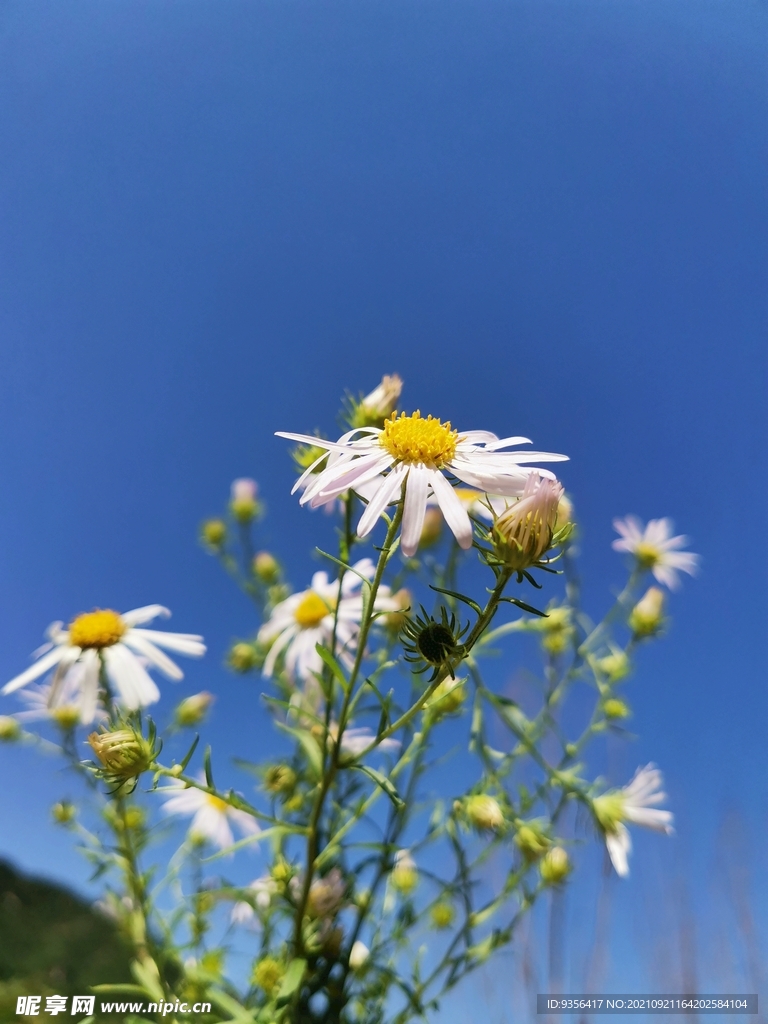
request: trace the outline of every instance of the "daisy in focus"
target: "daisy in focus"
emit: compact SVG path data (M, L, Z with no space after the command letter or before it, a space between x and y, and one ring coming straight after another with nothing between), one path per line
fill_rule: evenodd
M91 721L95 716L99 698L100 670L102 662L120 705L132 710L154 703L160 698L159 690L144 666L145 661L175 681L184 677L182 671L160 648L199 658L206 650L201 636L157 631L140 628L158 616L170 617L170 611L159 605L150 605L121 614L105 608L79 615L65 629L62 622L54 622L47 631L48 642L34 653L38 659L31 667L7 683L2 690L3 695L11 694L54 669L50 699L55 702L62 689L74 688L78 705L83 709L84 721ZM75 675L68 678L74 669Z
M333 637L334 623L336 618L337 656L344 665L351 666L363 611L362 583L361 576L372 580L375 569L370 559L362 559L353 566L354 572L347 572L342 580L340 601L338 580L329 581L327 573L321 571L314 574L310 588L289 597L275 606L269 619L259 630L258 642L271 645L262 670L266 677L272 676L279 655L284 652L286 672L293 681L312 679L321 672L323 663L316 650L317 643L329 647ZM377 612L397 611L397 603L392 599L389 588L381 585L374 605Z
M235 825L244 837L258 834L261 830L254 818L247 813L232 807L221 798L193 787L188 789L181 780L171 779L166 793L173 790L180 790L167 797L163 807L164 812L173 815L194 816L188 832L193 841L209 841L221 850L233 845L234 837L231 825ZM205 783L202 774L198 781Z
M606 845L612 863L619 877L627 877L629 873L628 857L632 847L631 838L625 822L641 825L669 835L673 833L673 813L655 806L665 801L662 773L652 763L643 768L639 768L630 783L622 789L607 792L593 801L594 812L604 833Z
M280 436L325 450L305 471L292 490L303 489L301 503L317 507L332 501L349 489L359 492L361 487L372 483L376 485L357 527L358 536L364 537L371 531L387 506L405 495L401 540L402 552L409 558L418 548L429 496L434 496L448 525L462 548L467 549L472 545L472 524L468 513L445 474L449 473L470 487L488 493L517 497L521 495L531 469L523 464L535 461L564 461L568 456L538 452L503 452L503 448L530 442L524 437L500 438L486 431L471 431L461 434L448 423L430 416L423 418L418 410L412 414L391 414L382 427L353 428L335 442L299 434L277 432ZM538 469L539 475L554 478L550 471Z
M699 555L677 550L688 544L688 539L685 535L672 536L673 526L671 519L667 518L652 520L643 528L642 522L636 516L630 515L623 518L614 519L613 526L622 537L611 544L614 550L631 553L636 559L640 567L651 571L656 580L672 589L676 589L680 583L678 572L682 571L694 576L699 563Z

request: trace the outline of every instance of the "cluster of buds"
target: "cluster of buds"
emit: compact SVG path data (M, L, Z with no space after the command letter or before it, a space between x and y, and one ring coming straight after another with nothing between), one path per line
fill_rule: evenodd
M132 725L115 728L105 728L89 735L88 741L98 761L96 772L115 792L122 791L132 792L136 785L141 774L151 769L160 750L155 745L155 731L153 723L150 723L149 735L147 739Z
M562 485L556 480L543 477L532 471L528 476L522 496L496 518L491 529L491 535L495 553L502 563L519 574L541 563L547 552L565 542L572 530L570 502L565 499Z

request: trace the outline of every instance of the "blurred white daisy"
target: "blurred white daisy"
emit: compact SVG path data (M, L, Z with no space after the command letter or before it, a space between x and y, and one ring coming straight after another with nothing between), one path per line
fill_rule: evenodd
M673 833L673 813L655 806L665 801L662 773L651 763L643 768L639 768L628 785L621 789L607 792L593 801L595 814L603 830L607 849L614 868L621 878L629 875L628 857L632 847L630 834L624 822L631 822L669 835Z
M611 544L614 550L626 552L633 554L641 568L649 569L657 580L671 589L676 589L679 585L678 571L683 571L691 575L695 574L699 561L699 555L677 550L688 544L688 539L685 535L672 536L673 524L671 519L665 518L649 521L645 527L636 516L628 515L624 519L618 518L614 519L613 526L622 537Z
M86 714L95 713L99 694L99 674L102 661L119 703L132 710L157 702L161 694L145 667L146 662L176 681L183 677L182 671L160 648L189 656L200 657L206 652L201 636L157 631L139 628L159 616L169 617L171 612L159 605L150 605L121 614L105 608L78 615L66 629L61 622L54 622L47 631L48 642L33 654L38 660L28 669L7 683L1 691L6 696L55 669L51 688L55 693L74 666L80 666L72 684L79 689L81 704Z
M14 715L19 721L34 721L47 720L52 721L64 729L72 728L78 724L89 725L96 719L106 718L106 711L97 704L98 693L96 689L82 686L87 667L79 661L68 670L55 686L53 682L30 685L20 691L19 697L28 709Z
M160 791L166 793L170 790L180 790L166 797L163 807L164 812L173 815L194 816L188 832L191 838L200 841L209 841L221 849L231 846L235 842L231 825L235 825L244 836L256 835L261 831L259 826L253 817L247 813L232 807L221 798L193 787L187 788L182 780L170 779L168 788ZM203 784L204 778L200 774L199 781Z
M405 494L401 541L403 553L409 557L418 549L428 498L433 494L460 546L466 549L472 545L472 525L467 511L444 473L448 473L470 486L483 492L517 497L521 495L530 469L522 465L533 461L562 461L568 457L558 454L534 452L502 452L502 448L530 442L524 437L500 438L486 431L472 431L461 434L446 423L432 417L422 418L418 411L410 415L392 415L382 427L357 428L346 433L336 443L295 433L277 432L279 436L311 444L325 450L300 477L292 490L303 489L301 503L316 507L331 501L350 488L359 492L363 485L374 481L377 485L357 526L360 537L369 533L387 506ZM554 476L546 470L537 470L543 476ZM318 467L327 459L325 467L318 472Z
M318 571L312 578L311 587L286 599L275 606L268 621L259 629L258 640L271 646L264 664L264 676L272 676L279 655L284 651L286 671L291 679L309 680L322 670L322 662L315 648L317 644L329 646L332 639L339 587L338 581L329 581L327 573ZM371 559L362 559L353 566L355 572L347 572L342 582L336 627L337 655L342 662L349 666L355 650L363 608L361 576L372 580L375 570ZM388 587L380 585L374 609L379 612L395 611L396 606Z
M273 878L267 874L255 880L248 885L247 889L252 895L253 903L246 900L240 900L234 904L230 916L231 924L245 925L254 924L258 921L254 904L259 909L264 910L268 909L272 898L277 892L277 885Z

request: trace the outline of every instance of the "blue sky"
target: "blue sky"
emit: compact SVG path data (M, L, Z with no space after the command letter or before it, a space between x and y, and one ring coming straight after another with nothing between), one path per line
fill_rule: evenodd
M370 389L384 371L406 378L405 403L469 427L530 436L538 447L572 456L562 475L579 508L588 599L596 611L622 579L622 560L610 550L614 514L671 515L703 558L702 574L673 599L671 636L643 653L630 690L637 740L624 758L628 770L652 758L664 767L680 830L664 861L671 872L690 855L703 878L723 811L738 804L751 835L765 835L766 773L765 341L766 191L765 8L747 0L384 2L51 2L7 0L0 10L0 579L0 676L20 672L49 622L97 605L125 608L156 601L173 608L172 627L206 634L211 656L191 670L172 698L206 687L218 694L211 739L240 753L270 741L256 683L233 678L221 666L228 640L252 627L248 608L195 543L198 522L221 507L233 476L256 476L271 510L263 540L283 553L297 586L316 568L308 550L327 525L301 511L289 494L293 468L273 430L332 430L340 394ZM86 869L45 816L66 783L30 752L1 749L0 852L28 868L84 885Z

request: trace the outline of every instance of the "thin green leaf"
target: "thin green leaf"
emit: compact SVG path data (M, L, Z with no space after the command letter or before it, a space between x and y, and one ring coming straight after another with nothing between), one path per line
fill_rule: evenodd
M395 787L389 779L381 773L365 765L350 765L349 768L363 772L376 783L390 799L397 810L402 811L405 807L405 803L400 796Z
M433 585L430 585L430 589L454 598L461 601L469 606L479 617L482 613L482 609L477 602L458 592Z
M204 768L206 783L210 789L215 790L215 784L213 779L211 761L211 748L209 744L206 748L204 756Z
M330 650L318 643L315 648L322 661L330 670L333 676L340 684L345 695L348 690L348 681L345 676L341 666Z
M184 772L188 765L199 743L200 735L197 734L188 752L181 763L181 771Z

